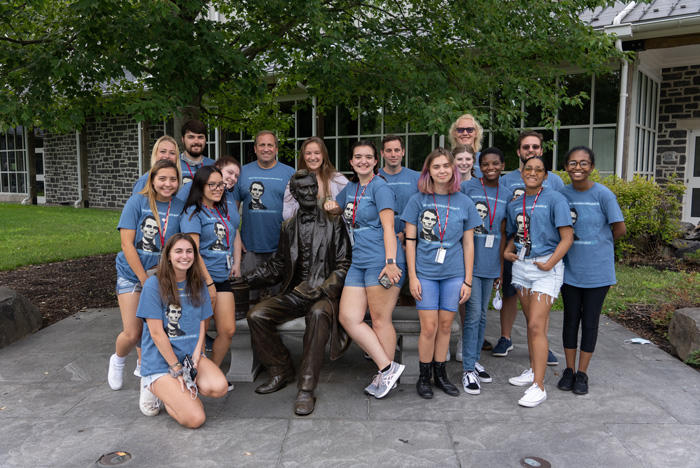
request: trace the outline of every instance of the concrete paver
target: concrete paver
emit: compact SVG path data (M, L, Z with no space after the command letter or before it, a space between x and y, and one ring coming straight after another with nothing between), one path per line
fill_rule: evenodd
M513 334L514 350L505 358L496 358L486 351L480 360L495 380L482 386L482 394L449 397L436 388L433 400L419 399L413 385L401 385L381 401L362 393L377 369L354 344L341 361L325 360L314 413L304 418L293 415L296 384L270 395L256 395L253 390L267 377L264 371L255 382L240 382L224 399L203 398L208 420L199 430L184 429L165 413L148 419L138 409L138 379L131 374L135 365L135 352L126 361L123 390L114 392L106 383L107 366L121 322L117 309L83 311L0 351L0 467L94 467L100 455L122 449L134 457L122 466L174 467L243 466L297 467L335 466L442 467L519 467L523 456L541 457L556 467L700 467L700 374L652 345L624 344L635 335L610 320L602 319L596 352L589 368L590 394L581 397L555 388L564 366L561 344L561 312L552 312L549 335L551 348L560 359L560 366L548 367L545 382L549 400L532 410L516 405L525 388L510 386L507 380L528 366L524 318L519 315ZM486 335L495 343L499 330L498 314L490 311ZM284 337L297 363L301 355L301 339ZM461 363L448 362L448 373L455 384L461 382Z

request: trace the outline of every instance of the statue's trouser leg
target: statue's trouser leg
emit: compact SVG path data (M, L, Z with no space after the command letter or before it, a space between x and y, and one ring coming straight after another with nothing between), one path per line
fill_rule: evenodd
M314 303L306 315L306 329L303 342L303 356L300 368L298 383L299 390L313 391L317 386L325 352L326 345L329 341L332 319L332 311L330 302L327 300L322 300Z

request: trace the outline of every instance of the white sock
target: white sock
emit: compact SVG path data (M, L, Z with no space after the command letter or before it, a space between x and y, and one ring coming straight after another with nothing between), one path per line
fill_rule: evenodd
M120 365L124 365L126 357L122 357L118 356L115 352L114 357L115 355L115 364Z

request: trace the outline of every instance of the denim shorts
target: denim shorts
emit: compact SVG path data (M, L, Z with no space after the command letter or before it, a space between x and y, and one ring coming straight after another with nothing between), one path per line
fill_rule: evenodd
M117 279L116 290L116 294L118 295L130 293L140 293L142 290L142 286L140 282L133 283L133 282L123 277L118 276Z
M443 310L451 312L457 312L459 305L460 293L464 278L461 276L439 280L431 280L419 277L422 301L416 301L416 308L419 310Z
M523 288L530 290L532 293L536 292L548 295L554 300L558 297L563 282L564 272L564 265L562 259L549 271L541 271L533 262L538 262L545 263L552 255L545 256L529 258L523 260L519 260L513 263L512 278L512 283L519 291Z
M142 377L141 382L142 386L151 390L152 388L152 384L157 380L162 377L167 376L169 376L169 373L157 373L155 374L154 374Z
M344 286L348 287L363 287L378 286L380 285L379 276L384 267L359 268L354 265L351 265L347 272L345 280ZM406 264L397 264L402 271L403 272L398 283L393 285L400 288L404 283L407 273L406 274L407 269Z

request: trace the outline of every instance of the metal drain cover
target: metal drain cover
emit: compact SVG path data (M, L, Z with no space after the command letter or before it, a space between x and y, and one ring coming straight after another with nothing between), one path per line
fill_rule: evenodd
M538 457L525 457L520 460L521 466L528 468L534 467L537 468L551 468L551 464L547 461L542 458Z
M104 454L97 462L98 465L108 467L114 466L118 466L126 463L132 458L130 454L126 452L120 451Z

